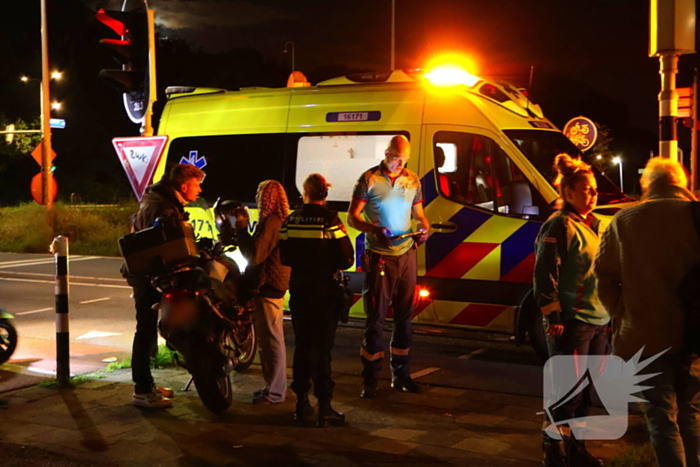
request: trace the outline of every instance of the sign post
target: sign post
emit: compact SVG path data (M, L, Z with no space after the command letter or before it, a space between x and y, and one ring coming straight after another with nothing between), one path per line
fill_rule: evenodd
M168 136L151 136L149 137L128 137L116 138L112 139L113 145L138 200L140 202L147 186L151 183L152 178L156 168L161 158L164 149L168 140Z

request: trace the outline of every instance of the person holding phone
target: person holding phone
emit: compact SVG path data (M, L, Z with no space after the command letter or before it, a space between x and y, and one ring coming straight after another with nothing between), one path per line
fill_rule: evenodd
M382 162L361 175L355 186L348 214L349 226L366 233L366 249L362 259L362 269L365 273L363 292L364 309L367 315L366 330L361 350L363 385L361 398L375 398L378 390L378 375L381 370L384 353L382 334L387 311L391 302L393 309L394 326L390 346L391 358L392 386L395 390L419 394L420 389L410 376L410 349L412 341L411 319L414 308L414 296L417 277L416 246L427 241L429 225L424 213L421 184L417 175L406 168L411 150L409 139L402 135L397 135L391 139ZM413 231L414 219L421 234L405 236Z

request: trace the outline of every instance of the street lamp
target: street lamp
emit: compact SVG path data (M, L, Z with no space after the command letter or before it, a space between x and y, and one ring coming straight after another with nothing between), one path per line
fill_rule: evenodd
M612 162L619 165L620 185L620 189L624 194L623 179L623 167L622 160L620 156L615 156L612 160Z
M289 52L288 46L291 45L291 68L292 74L295 70L295 47L294 42L290 41L287 41L284 46L283 54L284 52L285 54Z

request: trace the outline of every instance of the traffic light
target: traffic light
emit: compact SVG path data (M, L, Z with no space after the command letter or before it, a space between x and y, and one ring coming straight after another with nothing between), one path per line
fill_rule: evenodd
M155 52L154 19L153 11L148 9L143 1L138 7L125 11L113 11L101 9L96 14L97 20L107 26L120 36L120 39L103 39L99 42L110 50L112 57L122 66L121 70L111 69L102 69L98 75L124 94L124 103L127 114L133 123L143 123L150 112L155 93Z

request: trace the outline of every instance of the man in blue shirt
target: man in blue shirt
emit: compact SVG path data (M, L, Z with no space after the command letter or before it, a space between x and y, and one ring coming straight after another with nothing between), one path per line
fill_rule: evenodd
M394 327L390 345L392 377L392 387L400 391L416 393L421 391L410 376L411 317L413 312L417 270L416 257L416 245L428 239L428 222L423 212L421 183L417 175L405 167L410 157L410 143L405 136L399 135L392 138L385 152L385 157L381 164L363 173L356 184L348 214L349 226L366 233L366 251L363 257L362 268L365 273L363 296L365 311L367 315L366 330L361 352L363 383L362 398L374 398L378 389L378 378L384 356L382 334L387 311L390 304L393 308ZM414 240L411 236L399 237L412 232L412 219L416 220L417 228L425 232Z

